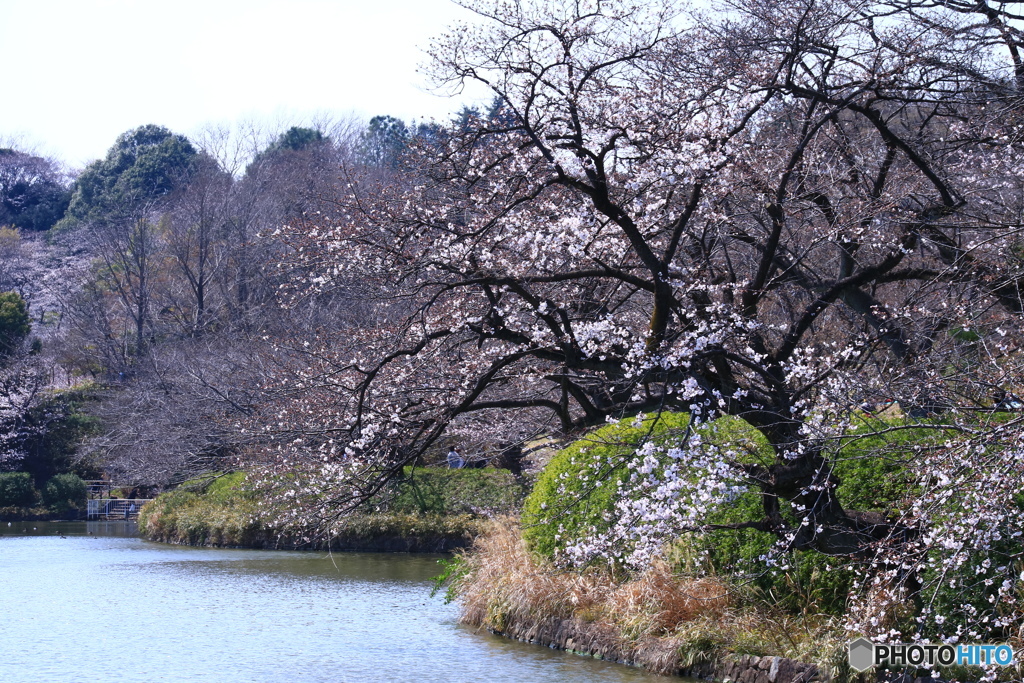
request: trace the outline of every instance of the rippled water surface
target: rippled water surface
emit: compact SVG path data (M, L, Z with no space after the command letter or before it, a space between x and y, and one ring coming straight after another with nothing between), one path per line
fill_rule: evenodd
M187 548L142 542L127 523L0 523L0 680L6 683L64 681L200 681L232 682L345 681L595 681L670 681L631 668L512 641L458 626L456 607L430 596L430 577L440 572L435 557L370 553L335 554Z

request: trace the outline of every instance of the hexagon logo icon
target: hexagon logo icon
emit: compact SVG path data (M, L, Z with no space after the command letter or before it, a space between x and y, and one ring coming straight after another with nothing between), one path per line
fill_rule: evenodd
M874 644L866 638L862 637L849 643L848 648L848 660L852 669L858 672L863 672L870 668L874 665Z

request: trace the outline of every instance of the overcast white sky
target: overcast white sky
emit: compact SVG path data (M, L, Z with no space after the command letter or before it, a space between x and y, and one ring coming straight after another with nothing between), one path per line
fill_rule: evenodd
M230 124L249 118L302 123L318 112L368 117L386 113L403 119L446 118L468 99L450 100L428 92L426 79L417 72L430 39L457 18L472 20L475 15L445 0L173 0L0 0L0 46L5 62L4 96L0 105L0 141L19 140L76 168L104 155L119 133L152 122L187 135L207 123Z

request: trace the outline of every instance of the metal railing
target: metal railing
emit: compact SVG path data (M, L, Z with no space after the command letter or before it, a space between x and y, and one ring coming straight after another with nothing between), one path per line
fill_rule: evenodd
M152 499L127 499L100 498L87 500L87 519L133 519L137 518L142 505Z

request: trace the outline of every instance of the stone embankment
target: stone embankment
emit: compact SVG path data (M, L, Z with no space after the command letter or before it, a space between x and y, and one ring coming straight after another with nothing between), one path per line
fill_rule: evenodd
M824 680L817 666L781 657L742 655L727 655L717 660L695 663L683 661L675 648L660 646L653 642L627 643L614 636L612 629L604 628L601 624L571 619L550 618L545 620L529 623L509 624L503 631L491 630L496 634L522 641L593 657L687 677L725 682L746 683L810 683Z
M737 683L805 683L822 680L816 666L781 657L773 656L760 657L749 655L727 657L717 664L707 663L680 670L679 675L721 681L733 681Z

